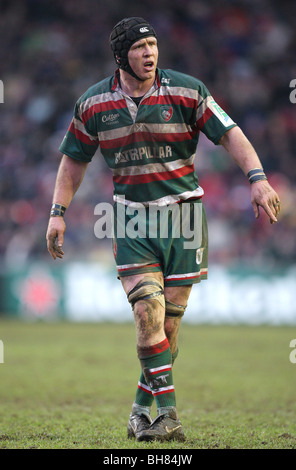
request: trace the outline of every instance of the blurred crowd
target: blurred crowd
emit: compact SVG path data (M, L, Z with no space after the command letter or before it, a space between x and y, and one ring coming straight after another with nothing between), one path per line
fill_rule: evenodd
M220 146L215 146L201 135L195 166L205 192L204 203L208 214L210 234L210 262L227 265L268 266L272 269L296 262L296 105L290 102L290 81L296 78L295 46L296 40L296 3L291 1L245 0L231 1L182 0L111 0L107 2L98 0L0 0L0 78L4 85L4 102L0 106L0 256L1 266L12 266L36 259L49 260L45 240L45 236L57 168L61 157L58 148L72 117L75 101L88 87L113 73L115 65L108 41L110 32L115 23L127 16L144 16L155 28L158 35L161 68L172 68L198 77L206 84L217 101L241 127L256 148L270 181L279 193L282 203L282 210L278 224L272 226L263 214L256 221L251 207L249 185L244 176ZM112 202L112 178L109 170L98 151L75 198L66 214L67 233L65 242L66 260L103 260L110 240L98 240L94 234L94 225L98 217L94 215L94 206L100 202Z

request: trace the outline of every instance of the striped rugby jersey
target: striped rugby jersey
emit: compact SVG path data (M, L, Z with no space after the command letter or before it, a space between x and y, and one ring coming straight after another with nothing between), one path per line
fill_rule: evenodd
M158 69L154 85L142 99L138 107L131 98L122 91L119 82L119 71L91 87L80 97L75 106L73 119L60 147L61 152L75 159L90 163L98 147L113 174L114 190L114 200L136 207L139 202L144 205L154 204L160 206L194 197L202 197L204 191L199 185L197 175L194 168L194 161L200 130L214 143L218 144L224 133L236 125L231 119L217 104L204 84L196 78L171 70Z

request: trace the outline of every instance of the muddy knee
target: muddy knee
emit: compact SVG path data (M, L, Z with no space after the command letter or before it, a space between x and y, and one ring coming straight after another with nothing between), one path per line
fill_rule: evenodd
M159 282L152 277L146 276L145 278L138 282L134 288L130 290L127 296L129 301L132 306L134 312L138 335L138 339L141 343L144 340L148 340L154 336L164 331L164 312L165 304L163 287Z

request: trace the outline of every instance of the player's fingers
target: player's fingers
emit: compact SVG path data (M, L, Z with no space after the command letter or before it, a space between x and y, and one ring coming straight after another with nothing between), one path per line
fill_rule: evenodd
M274 214L274 218L270 218L270 223L272 224L276 222L277 222L277 216L280 212L280 203L279 199L276 199L276 200L270 203L270 208L273 214Z
M55 258L53 259L56 259L56 257L61 258L63 258L64 252L62 248L62 243L63 239L56 239L54 243L52 248L54 253Z
M63 258L64 252L58 247L56 246L54 247L55 251L55 257L57 257L61 259Z
M58 258L62 258L64 254L63 250L62 249L62 244L63 238L58 242L56 236L50 236L49 235L47 244L48 250L54 260L58 257ZM60 243L61 247L56 244L59 243Z
M280 201L278 200L280 199L278 199L274 201L273 204L274 210L277 216L280 213L281 205Z
M54 240L49 238L47 243L47 247L50 254L55 261L56 258L56 251L54 247Z
M63 238L63 233L61 232L59 232L57 238L57 242L56 240L58 251L62 251L63 241L64 241Z
M58 258L62 259L64 254L64 252L61 247L59 247L54 243L52 247L49 250L50 253L53 258L54 259Z
M260 218L259 217L259 206L256 201L252 201L252 205L256 219Z
M277 211L274 205L270 200L264 207L265 212L266 212L270 219L270 223L272 224L277 222L278 221L276 215L277 215Z

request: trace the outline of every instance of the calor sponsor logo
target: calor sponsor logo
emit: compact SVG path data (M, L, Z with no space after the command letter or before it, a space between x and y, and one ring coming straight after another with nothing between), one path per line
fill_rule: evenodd
M102 118L102 122L104 123L109 122L113 122L117 120L119 116L119 113L114 113L116 114L103 115Z

